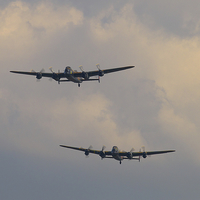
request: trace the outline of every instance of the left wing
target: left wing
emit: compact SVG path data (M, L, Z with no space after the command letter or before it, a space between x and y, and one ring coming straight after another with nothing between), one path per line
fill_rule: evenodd
M163 151L150 151L144 152L146 151L142 152L132 152L132 157L141 156L148 155L163 154L168 153L175 152L175 150L165 150ZM131 152L119 152L119 155L122 156L129 156L127 155Z
M115 68L100 70L92 71L84 72L87 73L89 77L94 76L99 76L97 75L103 76L104 74L111 73L124 70L129 69L134 67L136 66L127 66L123 67ZM82 72L76 72L72 75L74 75L74 77L82 77Z
M88 148L88 149L80 147L81 148L75 147L74 147L63 145L59 145L62 147L71 149L85 152L88 151L88 153L91 153L99 155L101 152L101 150L93 150ZM111 151L104 151L105 155L111 155Z
M156 151L142 152L133 152L133 156L140 156L144 155L145 152L146 155L150 155L163 154L168 153L175 152L175 150L166 150L162 151Z

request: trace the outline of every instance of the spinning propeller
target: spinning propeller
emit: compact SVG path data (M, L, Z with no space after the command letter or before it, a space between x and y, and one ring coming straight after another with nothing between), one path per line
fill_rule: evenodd
M101 158L102 159L106 157L104 150L106 147L107 146L103 146L102 149L99 154Z
M88 157L90 152L90 151L93 147L91 145L88 147L89 148L85 150L85 154L87 158Z
M42 77L42 72L43 74L45 70L43 69L42 68L40 72L36 72L33 70L30 71L36 73L36 78L38 82Z
M89 76L87 72L85 72L82 66L83 65L79 66L79 67L82 72L82 77L87 80L89 79Z
M97 69L99 70L99 75L98 73L99 79L99 84L100 82L100 77L104 76L104 72L100 69L100 65L98 64L96 64Z
M145 150L145 146L142 146L139 152L143 153L142 154L142 157L145 158L148 156L146 151ZM139 163L140 161L141 155L140 157L139 155ZM141 151L141 149L142 149L142 150Z
M130 159L132 159L133 155L134 154L132 154L135 149L133 148L127 153L127 157Z
M50 80L54 79L54 80L58 81L58 84L60 84L60 77L59 76L60 70L58 70L58 73L55 73L52 68L51 66L49 69L52 73L52 76Z

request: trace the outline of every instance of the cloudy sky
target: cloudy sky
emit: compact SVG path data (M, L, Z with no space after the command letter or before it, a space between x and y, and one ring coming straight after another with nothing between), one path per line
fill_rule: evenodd
M172 1L116 0L105 1L81 0L72 0L33 1L28 0L20 1L0 1L0 112L0 124L1 128L0 141L1 166L0 175L0 189L1 199L12 200L18 200L27 199L31 200L80 199L119 199L186 200L190 199L198 200L200 195L199 187L200 183L200 157L199 153L200 129L199 117L200 113L200 66L200 23L199 16L200 4L198 0L188 1ZM77 70L79 65L83 65L85 70L94 70L99 62L102 69L131 65L135 65L134 69L107 75L101 78L101 83L95 82L83 83L79 89L75 83L63 83L59 85L54 81L43 78L38 82L35 77L11 74L9 70L38 71L43 68L48 72L51 65L54 71L63 70L68 65ZM88 147L92 144L94 149L101 149L104 144L109 151L115 144L121 149L128 151L133 147L138 151L144 144L147 150L159 150L176 149L176 153L154 156L138 161L124 161L121 166L117 161L108 159L101 160L99 156L91 155L87 159L83 153L61 148L59 144Z

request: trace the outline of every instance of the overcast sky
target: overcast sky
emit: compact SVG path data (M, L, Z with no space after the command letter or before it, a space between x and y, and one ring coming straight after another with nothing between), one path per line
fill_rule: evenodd
M200 157L199 153L200 129L199 117L200 113L200 66L200 24L199 15L200 5L199 1L170 1L164 2L155 0L149 1L140 0L130 1L113 0L109 1L78 0L26 1L9 1L0 1L0 60L1 64L0 83L0 124L1 128L0 141L1 166L0 175L0 189L1 199L12 200L18 200L27 199L32 200L79 199L117 199L187 200L189 199L198 200L200 195ZM97 62L104 69L130 65L135 65L133 69L103 76L100 82L83 82L80 88L74 83L63 83L59 85L54 81L43 78L38 82L35 77L11 74L9 70L39 71L43 68L48 72L51 65L54 71L63 70L67 65L76 70L82 64L85 70L95 70ZM101 160L99 156L93 155L86 159L83 152L79 152L59 147L60 144L88 148L91 144L94 149L101 149L104 144L107 150L111 150L112 146L116 145L122 150L128 151L133 147L138 151L144 144L147 150L159 150L176 149L176 153L148 157L140 162L124 160L121 166L118 161L109 159Z

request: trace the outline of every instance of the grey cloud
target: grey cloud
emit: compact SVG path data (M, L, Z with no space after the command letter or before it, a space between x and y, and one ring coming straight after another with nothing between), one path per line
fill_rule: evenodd
M156 1L147 2L143 1L135 1L134 4L134 10L137 15L145 25L152 29L163 30L167 33L171 35L176 35L179 37L186 37L186 38L194 36L199 36L199 27L197 31L197 28L199 25L199 16L198 18L199 3L198 1L194 1L190 2L186 1L175 1L177 2L171 1L164 2Z
M163 30L166 34L173 35L177 35L178 37L187 38L199 35L199 1L195 0L189 2L187 1L175 1L177 2L172 1L162 2L154 0L149 2L136 0L134 1L127 0L125 1L95 1L89 0L85 1L77 0L73 1L53 0L51 2L58 5L65 5L67 4L75 7L83 12L85 17L89 17L90 18L95 16L100 13L105 9L112 7L118 12L122 7L128 3L133 6L134 11L140 21L146 26L153 30ZM23 2L27 2L34 5L41 1L34 1L34 2L27 0ZM6 5L10 2L7 3L2 3L2 7Z

